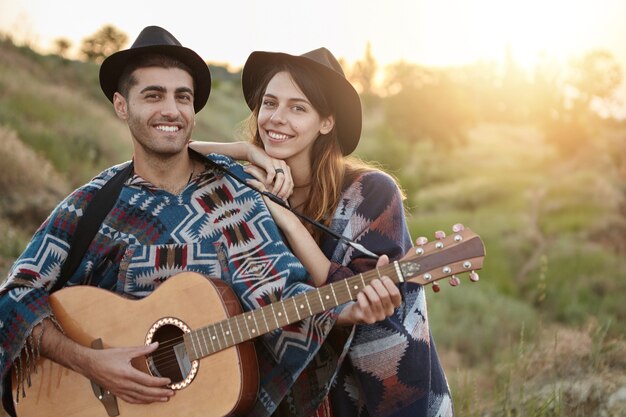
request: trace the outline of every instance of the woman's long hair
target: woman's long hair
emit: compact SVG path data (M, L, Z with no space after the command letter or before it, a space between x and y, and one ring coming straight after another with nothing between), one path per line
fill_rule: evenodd
M335 120L335 126L328 134L320 134L313 144L311 155L311 166L310 191L308 198L297 211L327 226L331 223L333 215L339 203L340 195L345 184L351 183L357 176L374 168L355 158L343 156L338 142L336 124L342 121ZM251 142L260 147L264 147L258 131L258 115L267 86L276 73L287 71L301 90L321 117L325 118L337 114L332 107L332 102L328 100L325 93L321 87L324 83L317 73L306 66L295 63L283 63L276 66L268 73L251 98L253 111L248 120ZM316 242L320 242L322 232L305 222L305 226L310 231Z

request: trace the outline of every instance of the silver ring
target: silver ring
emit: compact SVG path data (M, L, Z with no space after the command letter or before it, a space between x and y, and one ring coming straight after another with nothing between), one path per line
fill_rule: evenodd
M275 174L277 174L282 173L284 176L284 170L282 168L279 168L275 169Z

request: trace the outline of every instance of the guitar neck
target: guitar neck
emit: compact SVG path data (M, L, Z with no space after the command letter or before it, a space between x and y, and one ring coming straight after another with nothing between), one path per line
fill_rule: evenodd
M464 237L460 233L445 247L433 244L432 253L421 255L409 254L401 260L301 294L273 303L252 311L237 315L202 328L194 330L184 335L185 344L191 360L197 360L219 351L254 338L356 299L357 294L374 279L387 276L397 284L409 279L423 285L453 274L467 272L471 269L478 269L482 264L484 253L484 247L477 235L471 236L467 230Z
M279 328L293 323L356 299L357 294L374 279L386 275L398 284L403 278L398 274L396 261L394 263L309 291L281 301L275 302L261 308L235 316L202 328L186 333L184 337L191 360L196 360L216 352L249 340Z

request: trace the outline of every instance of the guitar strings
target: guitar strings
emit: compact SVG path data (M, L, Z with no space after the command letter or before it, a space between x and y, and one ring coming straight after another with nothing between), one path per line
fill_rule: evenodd
M174 369L182 374L178 360L170 347L178 344L185 338L181 335L158 343L159 347L151 356L153 365L161 375L166 371ZM387 265L380 268L369 271L346 279L354 281L362 280L367 285L374 279L382 275L393 276L397 275L394 265ZM325 310L321 296L321 292L328 292L330 288L335 298L338 296L342 299L347 296L350 300L356 298L349 289L345 282L340 281L319 289L322 291L317 293L320 297L320 306ZM217 350L212 344L211 351L205 353L203 357L233 346L243 341L251 339L259 335L250 336L246 339L242 338L240 330L239 333L240 342L230 343L223 333L222 336L225 347L220 345ZM211 329L215 330L219 326L223 328L223 323L233 321L237 324L237 328L240 328L237 322L244 315L237 315L221 322L196 330L200 331L208 330L208 336L211 337ZM251 313L263 315L270 310L264 307ZM284 303L283 308L286 314L288 314ZM267 322L267 318L263 316L263 322ZM231 339L235 340L234 335L231 335ZM316 302L316 297L310 301ZM206 348L208 348L206 341L204 339ZM312 295L312 293L304 293L308 295ZM218 336L218 332L213 336ZM269 325L267 329L269 331Z
M159 341L159 346L151 357L154 363L167 366L168 362L163 362L163 360L169 360L172 356L169 348L179 344L185 339L182 335L163 341ZM348 280L360 277L368 284L372 280L382 275L395 276L395 268L391 263L382 267L348 278ZM327 291L333 285L332 291L334 296L338 296L343 299L348 294L352 300L356 298L348 288L340 281L318 289ZM227 340L225 334L221 335L224 347L221 342L218 350L212 345L210 351L205 356L214 353L255 337L260 334L244 338L241 331L237 331L240 341L233 344ZM238 322L243 315L238 315L217 323L197 330L195 332L207 330L209 338L212 335L211 330L215 330L218 325L227 322L235 322L237 329L245 326L239 326ZM267 318L263 313L270 310L259 309L251 312L254 314L263 316L263 322L266 322ZM282 300L284 310L287 315L287 309L290 310L294 308L283 303L288 300ZM215 332L214 336L220 337L220 332ZM235 340L235 336L231 333L230 339ZM205 339L205 348L208 348L208 346ZM256 325L256 331L260 331ZM270 331L269 326L267 326L267 330ZM324 307L322 302L320 307ZM315 298L311 301L316 302ZM273 319L277 320L275 315ZM175 355L174 362L176 362ZM230 329L230 325L227 327ZM223 328L225 326L219 326ZM245 327L247 328L247 323Z

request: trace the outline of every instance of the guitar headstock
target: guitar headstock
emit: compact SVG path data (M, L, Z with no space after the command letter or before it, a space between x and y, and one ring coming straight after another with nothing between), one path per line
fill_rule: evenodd
M428 241L425 237L421 237L416 240L416 244L398 263L405 281L412 281L423 285L432 284L436 293L440 290L437 281L450 276L449 283L453 286L459 285L460 281L457 275L463 273L469 273L469 277L472 282L478 281L479 277L475 271L482 268L485 255L485 247L479 236L469 229L457 224L452 227L453 233L447 237L443 231L436 232L434 241Z

